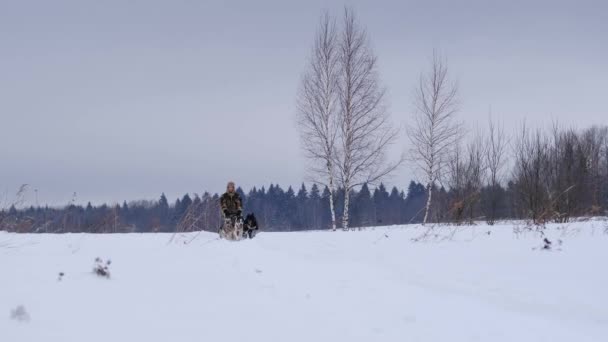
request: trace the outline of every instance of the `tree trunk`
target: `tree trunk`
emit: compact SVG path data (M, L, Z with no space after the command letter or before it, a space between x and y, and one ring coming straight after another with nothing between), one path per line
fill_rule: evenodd
M334 200L334 181L333 177L330 172L329 185L329 189L330 193L329 197L331 216L332 230L335 231L336 229L336 218Z
M346 186L345 189L344 202L343 223L343 229L348 231L349 227L349 212L350 196L350 192Z
M427 200L425 208L425 215L423 221L423 225L427 223L430 210L431 203L432 199L432 182L429 182L428 186L427 187L428 189L427 194L428 192Z

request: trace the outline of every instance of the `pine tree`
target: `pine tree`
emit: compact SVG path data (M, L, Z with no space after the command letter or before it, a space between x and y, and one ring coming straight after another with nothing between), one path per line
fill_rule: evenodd
M124 202L123 200L122 209L124 210L128 210L128 205L126 199Z
M192 200L189 194L185 194L182 198L181 200L182 210L182 215L184 211L185 212L192 203Z
M186 213L188 209L192 204L192 200L189 195L190 194L185 194L182 198L181 200L178 198L175 205L174 212L172 220L172 224L176 226L181 220Z
M321 216L320 214L321 220L321 229L325 229L331 226L331 215L329 198L331 194L329 187L325 186L321 196L322 201L321 202ZM336 199L335 203L337 204L340 202Z
M386 225L389 219L388 210L389 195L383 183L382 183L374 190L373 199L376 210L376 224L381 225Z
M389 196L388 209L389 214L388 215L388 220L387 224L399 224L401 220L401 211L402 205L405 199L396 187L393 187Z
M181 217L182 207L181 199L177 198L173 208L170 208L170 224L173 225L177 225Z
M353 226L365 227L374 225L375 220L374 216L375 216L374 202L372 200L371 193L367 184L368 183L364 183L357 195L353 196L354 200L353 207L353 213L352 222Z
M315 229L323 229L322 214L322 210L323 210L321 201L322 201L319 188L318 188L317 184L313 184L310 191L309 200L310 209L311 217L311 224L310 228Z
M423 216L423 210L426 203L426 190L423 184L411 181L408 187L408 191L406 196L404 205L405 207L402 215L404 223L422 222Z
M156 229L163 230L167 230L167 224L169 220L169 204L166 195L162 193L157 206L158 208L158 222L154 224Z
M310 219L311 213L308 195L308 192L304 183L303 182L297 194L296 199L296 205L297 219L295 227L300 230L310 227Z
M245 208L248 203L247 202L247 197L245 193L241 187L240 186L235 190L237 194L241 197L243 208Z
M285 193L283 198L284 206L284 221L286 226L285 228L289 230L293 230L293 228L299 225L297 221L298 216L297 213L297 204L294 190L290 185Z

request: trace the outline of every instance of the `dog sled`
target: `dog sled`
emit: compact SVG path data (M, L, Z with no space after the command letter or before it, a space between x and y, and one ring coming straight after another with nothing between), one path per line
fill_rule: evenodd
M224 217L224 221L219 231L220 238L233 241L238 241L244 239L252 239L256 235L259 228L255 216L251 213L244 218L240 215L231 215Z

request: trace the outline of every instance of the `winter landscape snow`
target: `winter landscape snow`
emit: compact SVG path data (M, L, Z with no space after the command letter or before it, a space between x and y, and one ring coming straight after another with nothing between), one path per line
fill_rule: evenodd
M120 234L104 235L82 234L44 235L0 233L0 341L104 341L480 341L608 341L608 274L604 264L608 257L606 223L598 221L563 225L549 225L544 232L552 246L547 251L540 233L520 230L519 224L463 227L437 227L431 235L421 241L413 242L427 229L416 225L333 232L261 233L255 239L237 242L221 241L213 233L169 234ZM96 257L111 261L108 267L110 279L93 274Z

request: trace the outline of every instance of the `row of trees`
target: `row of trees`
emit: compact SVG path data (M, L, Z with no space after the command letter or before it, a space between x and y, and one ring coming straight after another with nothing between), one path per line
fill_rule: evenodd
M537 224L549 222L565 222L574 217L608 215L608 127L593 127L582 130L554 126L550 129L530 129L524 125L510 142L502 129L491 124L487 134L478 133L467 145L457 141L453 153L449 154L444 179L449 190L447 200L437 199L430 208L436 214L431 218L436 222L469 223L483 218L492 225L497 219L508 218L525 219Z
M468 224L483 220L491 224L503 219L527 219L540 224L548 221L565 222L573 217L605 215L608 208L608 127L594 127L580 131L555 127L551 131L533 130L524 127L516 140L508 145L514 157L509 166L497 168L490 164L496 160L491 139L477 136L476 141L456 148L446 168L445 187L438 184L432 186L433 199L427 212L429 190L426 185L412 181L405 192L394 187L389 190L382 184L372 189L365 182L359 189L349 191L351 211L349 225L356 227L416 223L428 221L458 224ZM219 194L205 193L199 196L186 194L171 204L163 193L157 201L135 201L118 205L83 206L70 204L63 208L10 206L8 210L0 210L0 230L19 232L53 233L76 232L108 233L117 232L166 232L203 230L216 231L220 225ZM339 186L331 197L329 187L321 188L314 183L309 189L304 184L296 191L290 187L286 190L277 185L252 189L246 193L241 189L237 189L243 198L246 211L255 212L263 231L293 231L311 229L326 229L344 224L339 220L335 221L331 218L330 197L335 199L334 213L343 218L346 190ZM486 141L483 145L479 139Z
M524 127L516 138L513 149L514 158L513 181L517 187L519 212L537 223L553 220L564 222L574 216L607 214L608 206L606 199L608 192L608 127L593 127L586 130L560 129L556 124L551 131L533 130Z
M71 204L63 208L37 207L18 209L14 206L0 212L0 230L19 232L52 233L80 232L103 233L128 232L165 232L207 230L215 231L220 227L219 194L204 193L203 195L185 195L170 204L163 193L157 201L137 201L110 206L106 205L94 206L89 203L85 206ZM255 213L262 228L267 231L293 231L311 229L328 229L332 224L329 207L330 190L326 187L321 190L315 183L309 189L304 184L296 191L290 186L286 191L278 185L252 189L246 194L241 188L237 189L244 201L245 210ZM370 226L382 224L396 224L417 221L424 198L424 187L420 184L412 182L408 190L408 195L394 187L389 192L382 184L372 192L365 183L359 191L351 191L352 205L353 209L352 222L355 226ZM345 198L345 190L339 187L336 191L335 197L341 201ZM335 209L338 214L342 214L344 207L338 204Z
M346 190L343 200L342 227L348 230L350 213L350 192L364 184L374 184L397 169L405 159L404 157L394 161L386 161L387 148L395 142L399 132L389 120L384 99L385 90L380 84L376 57L371 48L366 31L357 20L352 10L345 8L341 26L336 25L336 20L327 12L322 16L313 46L308 66L303 76L297 99L297 121L303 148L309 160L309 171L312 181L327 186L330 191L330 209L334 230L336 226L334 199L336 184ZM421 75L419 83L415 90L416 110L412 126L408 127L408 133L411 143L409 158L425 176L427 199L423 223L428 221L433 199L433 190L448 164L447 160L462 132L462 125L454 119L458 109L457 85L449 80L447 65L438 54L434 53L430 71Z
M428 71L422 73L414 92L414 110L406 133L410 143L406 157L392 162L386 162L386 150L395 140L398 133L388 121L384 103L384 90L380 85L376 58L371 49L365 30L358 22L351 9L345 9L341 26L328 12L322 16L297 99L297 121L303 148L310 161L308 170L312 181L327 186L330 192L328 197L332 226L336 228L336 200L342 201L342 228L349 229L351 194L364 184L376 184L407 159L424 182L426 195L422 223L445 221L460 223L483 217L491 224L508 211L509 217L529 218L537 224L551 220L565 221L574 215L604 214L608 171L608 140L605 127L595 127L582 131L561 128L556 124L549 132L543 129L531 130L525 126L509 138L502 126L490 119L488 128L471 134L457 117L459 108L458 85L449 76L447 62L435 50ZM509 203L501 203L506 190L510 191ZM343 197L338 198L338 187L346 190ZM482 212L480 205L488 206Z

